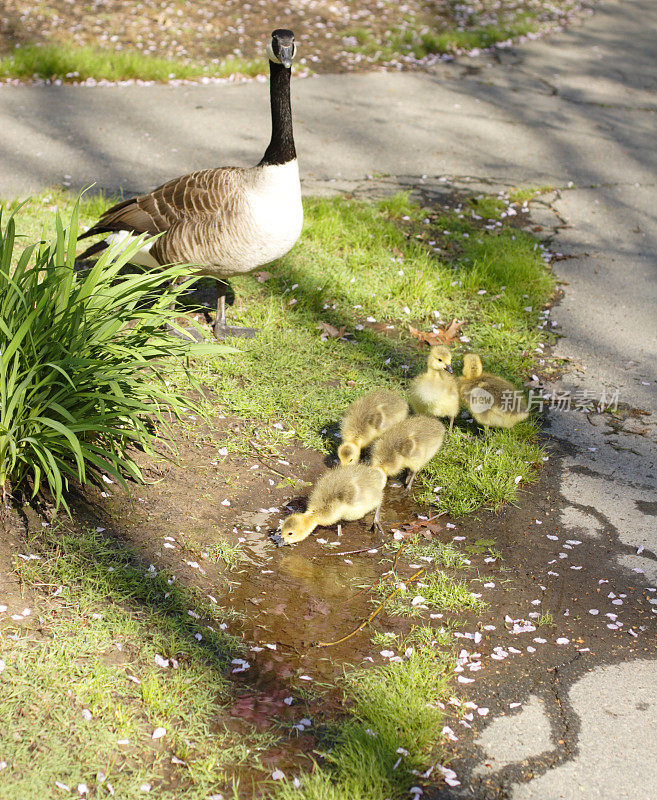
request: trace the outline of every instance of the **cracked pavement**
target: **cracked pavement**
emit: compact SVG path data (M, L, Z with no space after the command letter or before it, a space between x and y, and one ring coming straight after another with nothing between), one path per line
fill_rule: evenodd
M657 312L657 222L655 215L657 104L657 6L650 0L612 0L596 4L594 16L547 39L438 65L423 73L327 75L294 83L295 132L306 192L394 190L400 186L430 192L537 184L553 187L533 209L532 224L564 258L554 268L565 283L563 300L551 311L560 337L555 351L570 367L550 391L620 396L622 416L547 410L545 431L553 457L543 479L518 510L504 512L493 528L519 589L509 613L541 590L558 626L579 645L508 657L496 673L478 676L473 692L493 713L464 731L453 762L462 786L426 791L431 798L511 798L515 800L623 799L653 800L652 765L657 757L657 648L656 644L657 580ZM267 86L248 83L234 86L143 87L0 87L1 152L0 195L22 194L67 180L73 189L93 183L110 192L136 193L192 169L223 163L250 164L259 158L269 133ZM549 520L551 540L534 523L539 514Z

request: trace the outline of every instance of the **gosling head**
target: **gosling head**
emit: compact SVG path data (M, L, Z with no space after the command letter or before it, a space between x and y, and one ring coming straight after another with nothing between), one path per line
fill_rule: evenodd
M464 355L463 364L463 377L470 380L478 378L483 372L482 362L478 354L471 353Z
M454 373L451 364L451 351L445 346L439 345L431 348L428 358L428 368L437 371L445 370L450 373Z
M342 465L357 464L360 457L361 449L356 443L342 443L338 449L338 457Z
M283 523L280 535L283 544L293 544L303 540L309 536L316 526L313 517L307 512L303 514L299 513L292 514L285 519Z
M272 32L271 38L266 47L267 54L271 62L280 64L289 69L296 53L296 46L293 32L288 29L277 29Z

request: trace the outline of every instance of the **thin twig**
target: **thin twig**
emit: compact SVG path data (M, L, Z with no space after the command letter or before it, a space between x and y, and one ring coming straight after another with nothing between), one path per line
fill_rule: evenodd
M316 647L327 647L337 645L346 641L355 635L368 625L381 611L384 607L386 603L401 590L398 586L394 591L389 594L368 618L361 623L355 630L343 637L333 642L320 642L316 643ZM404 583L409 583L421 575L425 570L425 568L421 568L412 576L404 581Z
M374 587L374 583L371 584L364 587L355 594L345 600L343 604L349 603L350 602L357 597L363 594Z
M328 552L320 554L324 557L327 556L344 556L362 553L367 552L373 548L365 548L361 549L349 551L339 552Z
M396 570L397 563L400 555L404 547L406 546L407 542L405 539L401 544L395 556L392 567L391 571L394 573Z

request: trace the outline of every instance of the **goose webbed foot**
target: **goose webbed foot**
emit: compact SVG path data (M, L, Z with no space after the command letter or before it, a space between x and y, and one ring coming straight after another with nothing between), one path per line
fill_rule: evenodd
M370 532L378 532L382 537L385 533L385 532L380 522L381 504L376 509L374 515L372 524L370 527Z
M229 286L225 281L221 280L217 282L217 307L215 321L213 328L214 335L219 341L229 337L254 338L259 329L239 326L231 326L226 324L225 313L226 296Z
M217 321L214 325L213 330L215 337L220 340L230 337L254 338L259 329L253 328L227 325L225 322Z

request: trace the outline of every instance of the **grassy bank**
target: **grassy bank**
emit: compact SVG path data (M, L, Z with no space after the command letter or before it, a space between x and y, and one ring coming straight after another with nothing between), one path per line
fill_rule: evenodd
M128 52L116 52L88 46L81 47L53 43L46 45L28 45L14 49L11 53L0 58L0 80L15 78L24 80L35 79L68 82L81 82L88 79L114 81L137 80L164 82L171 80L198 80L204 77L223 78L235 75L250 76L268 73L268 65L265 59L246 59L233 56L225 58L218 63L203 64L175 59L171 60L141 53L135 50Z
M380 800L404 797L430 765L444 760L442 707L455 664L452 636L423 620L409 631L407 616L427 617L413 598L421 593L427 609L445 608L450 618L482 607L467 583L477 576L452 542L407 542L405 558L425 558L422 580L414 589L401 558L389 580L372 584L371 603L387 598L398 580L409 582L391 601L385 630L371 631L374 646L396 653L388 664L346 669L344 681L321 690L339 696L341 713L314 720L316 769L300 773L295 766L272 770L262 755L295 749L296 731L283 721L261 733L253 726L237 735L229 723L237 689L229 680L232 658L243 658L249 643L222 630L233 621L234 586L252 579L262 592L262 572L241 562L246 550L231 540L198 551L198 559L217 585L216 602L159 565L161 542L142 543L142 553L111 531L64 523L29 535L14 570L43 607L37 623L1 635L0 727L19 733L0 752L8 768L0 771L0 794L8 800L22 799L28 791L50 796L59 783L78 794L80 786L130 799L153 789L160 798L236 797L253 796L249 782L273 779L268 792L278 800ZM257 338L235 342L236 352L223 359L206 358L191 365L196 379L211 391L206 410L239 421L239 433L228 427L212 444L233 458L252 453L250 439L274 454L282 444L298 443L330 454L336 448L336 425L346 405L370 388L384 386L403 392L411 378L424 368L426 353L408 327L428 332L448 329L454 318L463 323L452 345L457 373L465 350L480 351L486 366L520 385L533 369L534 352L547 337L540 325L542 307L553 291L554 281L535 240L516 225L531 191L496 197L452 197L442 205L423 209L401 194L376 203L338 198L305 200L306 222L301 240L288 256L254 276L234 280L235 302L227 311L230 321L260 328ZM536 419L486 438L464 415L438 455L418 479L415 500L457 515L515 500L523 484L534 479L542 455ZM34 198L21 210L19 232L32 242L54 224L53 210L70 208L71 197L54 191ZM91 198L80 205L81 224L91 224L110 199ZM183 390L188 384L174 362L165 366L168 381ZM308 697L313 690L293 676L289 679L297 696ZM260 566L275 566L281 554L262 549ZM211 572L218 562L222 570L244 567L244 576ZM192 419L181 432L191 440L200 435ZM390 550L382 554L380 571L390 570Z

